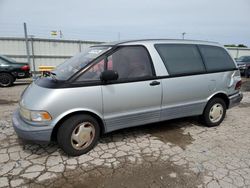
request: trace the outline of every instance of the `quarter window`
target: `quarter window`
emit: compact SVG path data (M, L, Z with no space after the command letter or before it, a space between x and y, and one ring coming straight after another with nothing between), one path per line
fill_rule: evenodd
M156 44L155 46L163 61L170 75L182 75L196 73L201 73L205 72L205 68L198 50L196 46L194 45L184 44Z
M130 46L128 47L122 47L116 51L111 55L108 58L107 69L117 71L119 76L118 80L122 80L140 78L149 77L153 75L152 73L152 69L150 59L147 51L144 47L138 46Z
M220 47L203 45L199 45L200 50L206 65L207 71L221 71L233 69L235 68L235 65L232 59L226 51L226 50Z

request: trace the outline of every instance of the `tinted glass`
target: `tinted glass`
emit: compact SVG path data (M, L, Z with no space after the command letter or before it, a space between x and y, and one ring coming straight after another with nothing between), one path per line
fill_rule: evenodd
M98 63L94 65L90 68L78 78L78 81L95 81L100 80L100 76L101 74L104 70L104 60L103 60Z
M147 77L152 76L152 69L150 60L149 55L147 51L144 47L139 46L135 46L133 47L123 47L119 49L110 56L108 58L108 62L107 67L109 70L113 70L118 72L119 78L117 78L121 80L124 79L129 79Z
M155 46L163 61L170 75L176 75L187 74L205 72L205 68L200 55L196 46L194 45L173 44L157 44Z
M235 65L232 59L229 55L225 50L225 49L219 47L213 46L200 45L199 47L204 60L206 65L207 71L221 71L233 69L235 68Z

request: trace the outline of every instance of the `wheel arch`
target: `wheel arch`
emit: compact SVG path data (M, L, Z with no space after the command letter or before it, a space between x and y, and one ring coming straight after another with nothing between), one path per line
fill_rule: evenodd
M101 134L104 134L105 132L105 127L104 122L100 116L92 112L85 110L78 110L80 111L75 111L67 114L62 117L55 125L53 128L50 141L56 141L57 135L58 130L60 126L62 123L63 122L67 119L75 115L82 114L86 114L91 116L95 118L98 122L101 130Z
M207 102L214 98L220 98L224 100L226 104L226 107L228 110L229 106L229 99L227 94L223 92L219 92L217 93L216 93L213 95L209 97Z

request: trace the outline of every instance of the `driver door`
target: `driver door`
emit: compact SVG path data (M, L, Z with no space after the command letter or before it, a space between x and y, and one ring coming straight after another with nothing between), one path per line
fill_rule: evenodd
M113 54L108 57L107 69L117 71L119 76L118 80L112 82L108 84L102 85L103 107L103 114L106 126L106 132L128 127L150 123L159 121L160 118L162 90L161 85L161 80L154 80L154 75L155 75L149 54L145 47L141 46L126 46L117 49Z

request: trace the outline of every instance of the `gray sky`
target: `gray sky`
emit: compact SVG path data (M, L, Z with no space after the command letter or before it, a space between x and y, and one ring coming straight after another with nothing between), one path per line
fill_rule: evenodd
M159 38L181 38L181 32L187 32L185 38L217 41L223 44L229 44L233 43L238 44L242 43L250 46L250 0L151 0L90 0L88 1L82 0L5 0L0 0L0 36L23 36L22 22L26 22L28 26L28 33L40 37L50 37L50 30L62 30L65 39L97 40L106 41L110 41L117 40L120 32L120 39Z

